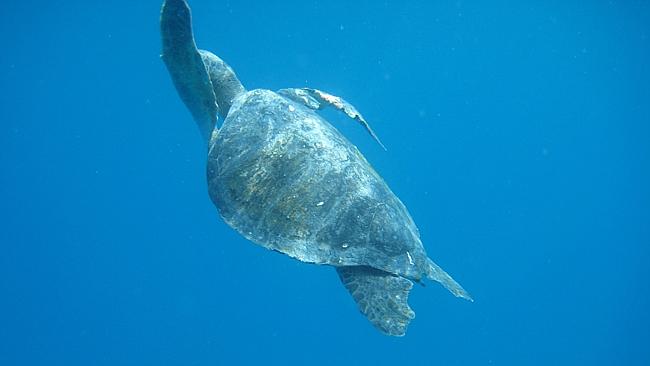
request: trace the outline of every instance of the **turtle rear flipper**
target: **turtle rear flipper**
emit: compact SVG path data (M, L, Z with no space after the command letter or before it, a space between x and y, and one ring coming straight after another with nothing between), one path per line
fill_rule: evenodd
M162 6L160 22L162 39L162 58L170 74L179 95L191 113L206 141L209 139L216 123L218 111L217 101L209 75L200 52L196 47L192 30L190 8L184 0L166 0Z
M443 269L430 259L427 259L429 266L427 277L430 279L440 283L444 287L457 297L459 297L467 300L473 302L471 295L457 282L446 272Z
M396 336L404 336L411 320L415 318L415 313L411 310L407 303L409 292L412 287L412 281L368 266L349 266L347 267L337 267L337 271L342 282L357 303L360 310L374 326L387 335Z

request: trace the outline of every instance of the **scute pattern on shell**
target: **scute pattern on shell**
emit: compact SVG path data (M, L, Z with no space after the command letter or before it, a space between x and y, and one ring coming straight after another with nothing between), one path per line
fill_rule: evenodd
M418 279L428 274L429 264L414 223L404 206L356 148L325 120L310 110L269 90L252 90L236 98L221 129L211 139L208 160L208 182L210 195L225 221L248 239L267 248L281 252L305 262L343 266L366 265L401 276Z

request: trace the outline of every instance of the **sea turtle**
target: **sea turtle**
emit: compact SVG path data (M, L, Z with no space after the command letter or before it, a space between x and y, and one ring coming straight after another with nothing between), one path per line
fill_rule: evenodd
M406 302L413 283L426 278L439 282L456 296L471 300L467 292L427 256L414 223L406 208L353 144L314 111L330 106L338 109L363 125L375 140L380 141L360 113L342 98L315 89L305 88L282 89L276 92L262 89L247 91L229 66L214 54L197 48L194 42L189 5L183 0L165 0L161 12L162 56L177 90L199 127L208 146L207 177L210 197L226 223L252 242L304 262L333 266L363 313L376 328L388 335L403 336L414 314ZM222 127L217 126L218 115L223 119Z

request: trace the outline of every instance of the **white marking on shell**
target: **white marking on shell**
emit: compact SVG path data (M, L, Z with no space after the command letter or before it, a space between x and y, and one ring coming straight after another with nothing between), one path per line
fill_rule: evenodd
M322 201L319 202L315 205L319 207L324 205L324 202Z
M294 112L295 111L295 107L293 105L289 105L289 106L288 108L290 112Z
M408 251L406 252L410 265L414 265L414 261L413 261L412 257Z

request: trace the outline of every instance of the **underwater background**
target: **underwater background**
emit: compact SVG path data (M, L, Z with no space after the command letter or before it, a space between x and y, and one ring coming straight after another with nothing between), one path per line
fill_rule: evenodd
M242 364L381 365L650 365L649 267L650 221L650 4L646 1L191 1L197 44L228 61L247 88L315 87L344 97L362 112L389 150L384 152L359 126L335 111L324 115L356 145L411 211L429 255L459 281L474 297L474 303L456 299L435 282L413 288L409 302L417 314L404 338L384 337L362 316L332 268L305 264L249 243L221 221L207 194L205 171L206 148L189 113L181 101L160 58L159 1L4 1L0 16L0 365L237 365Z

